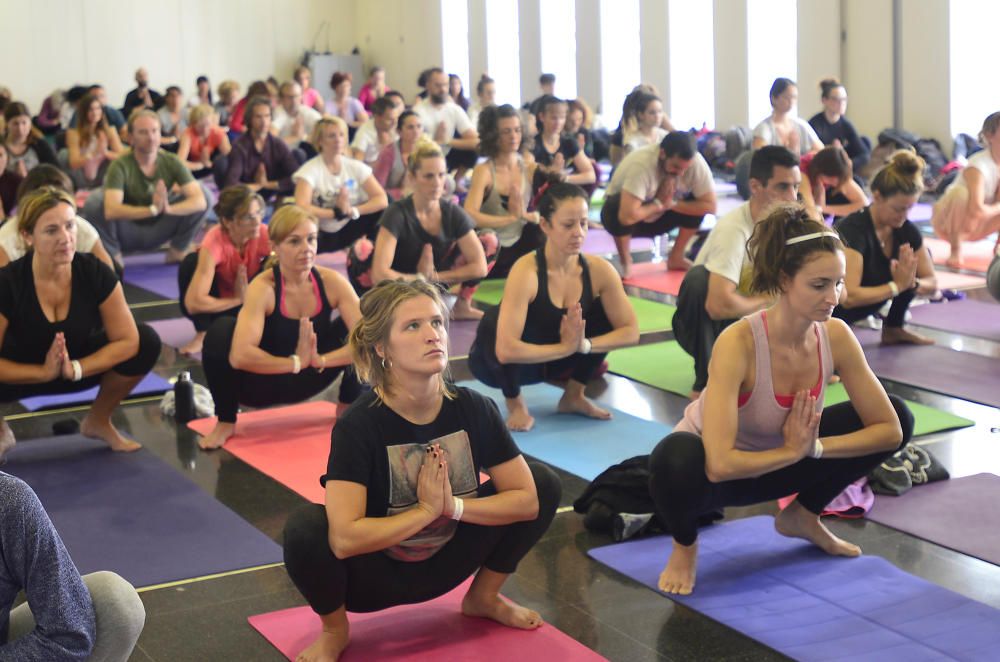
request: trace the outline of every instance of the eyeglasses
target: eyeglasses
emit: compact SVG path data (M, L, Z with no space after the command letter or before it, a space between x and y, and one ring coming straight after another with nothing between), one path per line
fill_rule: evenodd
M255 214L247 214L236 217L236 220L248 224L258 222L262 222L263 218L263 212Z

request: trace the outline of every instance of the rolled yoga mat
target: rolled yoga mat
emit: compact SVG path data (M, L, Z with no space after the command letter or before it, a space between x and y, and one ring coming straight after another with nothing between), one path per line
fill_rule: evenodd
M772 517L760 516L714 525L700 531L696 590L689 596L664 596L710 617L796 660L867 660L911 662L918 660L995 660L1000 640L1000 611L908 574L882 558L867 556L852 558L830 556L806 541L781 536L774 531ZM660 536L593 549L588 555L654 590L672 543L670 537Z
M608 356L609 370L614 373L685 397L690 393L694 378L693 359L674 341L647 344L613 351ZM972 426L974 421L918 403L906 400L907 404L915 417L915 436ZM830 405L848 400L843 384L827 385L825 404Z
M945 303L916 306L910 309L912 316L911 323L920 326L1000 342L1000 304L967 299Z
M114 453L103 442L76 435L22 441L10 453L4 470L24 480L35 490L81 573L111 569L139 588L283 561L281 547L146 449L130 453Z
M395 607L374 613L349 614L350 643L339 662L415 662L470 661L483 662L517 660L521 662L552 662L568 660L583 662L606 660L549 624L532 631L514 629L486 619L465 617L461 613L461 602L472 581L468 581L446 594L429 602ZM300 607L249 617L248 622L288 659L292 660L320 634L322 627L318 616L308 607Z
M522 387L522 393L535 420L535 427L527 432L514 432L513 437L522 452L590 481L610 466L634 456L650 453L659 441L672 431L670 427L661 423L641 419L610 407L603 407L613 412L613 418L609 421L596 420L573 414L561 414L557 412L557 404L564 390L551 385L542 383ZM503 417L507 416L505 401L501 391L477 382L468 381L460 383L492 398L497 404Z
M179 298L178 281L178 264L168 264L164 263L165 255L163 252L141 253L124 256L124 268L123 281L159 295L167 299L175 300Z
M986 473L940 481L914 487L900 497L877 495L873 509L866 515L868 519L961 553L981 559L995 565L1000 565L1000 512L997 508L997 498L1000 493L1000 477Z
M658 332L670 330L676 307L670 305L631 296L627 297L636 313L639 325L640 333ZM481 283L473 296L473 300L490 305L499 305L506 280L486 280Z
M49 409L91 403L97 396L100 387L96 386L76 392L33 396L20 400L20 404L28 410L32 412L44 409ZM172 388L171 383L157 374L150 372L134 387L128 397L135 397L161 394Z

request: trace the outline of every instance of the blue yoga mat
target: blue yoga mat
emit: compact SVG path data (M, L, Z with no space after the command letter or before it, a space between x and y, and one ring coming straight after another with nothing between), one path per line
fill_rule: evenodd
M20 404L30 412L46 409L90 403L96 398L99 388L95 386L88 389L75 392L34 396L20 400ZM147 395L161 394L172 388L170 382L154 373L148 373L131 391L130 396L135 397Z
M60 437L22 441L10 452L5 471L26 481L38 495L81 573L103 570L113 570L138 587L142 587L282 561L282 548L146 449L126 454L112 452L101 442L75 435Z
M692 595L669 597L798 660L829 660L838 659L914 662L918 660L995 660L1000 642L1000 611L903 572L883 558L863 556L858 558L831 557L805 541L782 537L774 531L772 517L759 516L712 526L700 531L697 585ZM668 555L672 539L660 536L590 550L591 557L654 589Z
M560 414L555 410L564 389L543 383L522 387L522 393L535 420L535 427L530 432L514 432L513 436L522 452L588 480L592 480L608 467L633 456L650 453L659 441L671 431L670 426L638 418L610 407L614 417L609 421L595 420L576 415ZM478 391L492 398L497 403L503 417L508 416L502 391L469 380L459 384Z
M152 292L169 299L179 299L178 280L179 264L166 264L164 260L166 255L162 252L127 255L124 259L124 269L123 280L128 283Z

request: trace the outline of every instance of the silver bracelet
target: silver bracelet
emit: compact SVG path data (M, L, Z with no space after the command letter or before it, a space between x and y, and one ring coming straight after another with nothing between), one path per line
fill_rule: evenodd
M460 521L464 513L464 502L462 499L453 496L453 512L451 516L452 520Z
M73 372L72 382L77 382L81 381L82 377L82 367L80 361L76 360L73 360L70 362Z
M823 456L824 448L821 441L818 437L814 442L814 446L810 455L813 459L819 459Z
M290 356L293 363L292 374L298 374L301 370L301 361L297 354L294 354Z

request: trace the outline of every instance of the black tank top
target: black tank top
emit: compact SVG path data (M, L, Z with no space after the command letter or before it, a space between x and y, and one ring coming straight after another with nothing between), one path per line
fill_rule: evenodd
M556 307L551 300L548 287L547 265L543 246L536 250L535 256L537 268L538 287L536 297L529 305L527 310L522 340L534 344L550 344L559 342L561 321L567 309ZM584 255L580 254L578 258L581 268L582 290L580 300L583 311L583 318L586 319L593 304L593 293L588 263Z
M279 266L275 265L273 271L275 294L275 303L273 312L266 317L260 344L261 349L275 356L289 356L295 353L299 335L299 320L287 317L282 313L284 292L283 281ZM317 337L317 349L321 352L328 352L339 347L339 340L333 328L334 321L332 317L333 310L326 294L322 279L314 266L310 274L310 279L319 298L320 307L317 313L310 318Z

